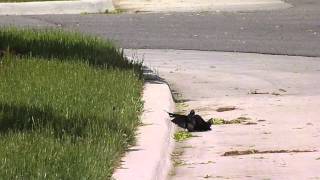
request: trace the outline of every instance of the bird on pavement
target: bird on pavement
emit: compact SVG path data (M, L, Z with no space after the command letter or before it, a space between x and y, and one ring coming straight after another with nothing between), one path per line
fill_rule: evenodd
M186 129L190 132L199 131L206 131L211 130L212 120L205 121L200 115L195 114L195 111L193 110L192 109L188 115L184 115L172 113L168 112L169 116L173 118L171 121L180 127Z

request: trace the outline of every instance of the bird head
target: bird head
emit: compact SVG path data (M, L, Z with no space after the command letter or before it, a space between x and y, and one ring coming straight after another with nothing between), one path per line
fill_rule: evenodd
M195 115L195 111L192 109L189 114L189 116L194 116Z
M215 124L214 123L214 119L212 118L207 121L207 123L211 125Z

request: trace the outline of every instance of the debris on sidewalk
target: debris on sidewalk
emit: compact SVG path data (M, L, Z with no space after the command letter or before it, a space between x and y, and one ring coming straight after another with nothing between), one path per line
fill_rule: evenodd
M238 117L238 118L230 120L226 120L222 118L211 118L212 122L213 120L213 125L219 125L230 124L234 124L249 123L255 123L253 122L248 122L246 121L251 120L251 118L245 117ZM248 125L250 124L246 124Z
M316 152L316 150L271 150L261 151L254 149L250 149L252 150L237 151L239 150L225 152L222 156L233 156L244 155L255 154L259 154L276 153L295 153L312 152Z
M234 106L227 106L223 107L220 107L215 110L218 112L222 112L235 110L238 109Z

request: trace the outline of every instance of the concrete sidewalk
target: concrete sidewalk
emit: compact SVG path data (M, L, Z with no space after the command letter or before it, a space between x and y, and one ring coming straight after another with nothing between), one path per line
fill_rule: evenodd
M280 0L115 0L114 3L115 7L126 11L137 12L194 12L217 11L261 11L270 10L283 9L291 7L291 5Z
M32 2L8 3L0 3L0 15L30 15L53 14L69 14L92 13L102 13L111 12L117 9L129 12L180 12L225 11L248 11L267 10L282 9L291 7L292 6L280 0L200 0L202 1L196 0L80 0L78 1L54 1Z
M202 51L174 50L146 50L126 51L127 54L133 53L137 57L144 57L144 63L157 69L158 74L167 80L173 89L181 93L184 101L188 106L187 110L193 109L206 119L215 117L230 120L241 117L246 118L248 123L219 125L213 126L213 131L192 133L195 137L181 143L177 143L176 150L183 154L178 158L179 163L175 168L175 174L171 179L177 180L216 179L239 179L244 180L261 179L320 179L320 140L320 114L319 110L320 104L320 58L301 57L273 55L267 55L248 53L237 53ZM226 106L232 106L236 108L229 111L220 112L216 109ZM261 153L249 153L253 151Z
M34 2L30 2L8 3L0 3L0 15L31 15L52 14L70 14L93 13L102 13L109 12L114 10L114 6L112 0L80 0L76 1L52 1Z

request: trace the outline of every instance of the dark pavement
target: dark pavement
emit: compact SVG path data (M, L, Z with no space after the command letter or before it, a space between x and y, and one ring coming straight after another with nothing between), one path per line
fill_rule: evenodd
M175 49L210 50L216 51L245 52L307 56L320 56L320 0L285 0L295 7L283 10L252 12L204 12L196 13L132 14L101 14L79 15L50 15L28 16L0 16L0 25L10 25L41 27L60 27L98 35L116 41L122 48Z

